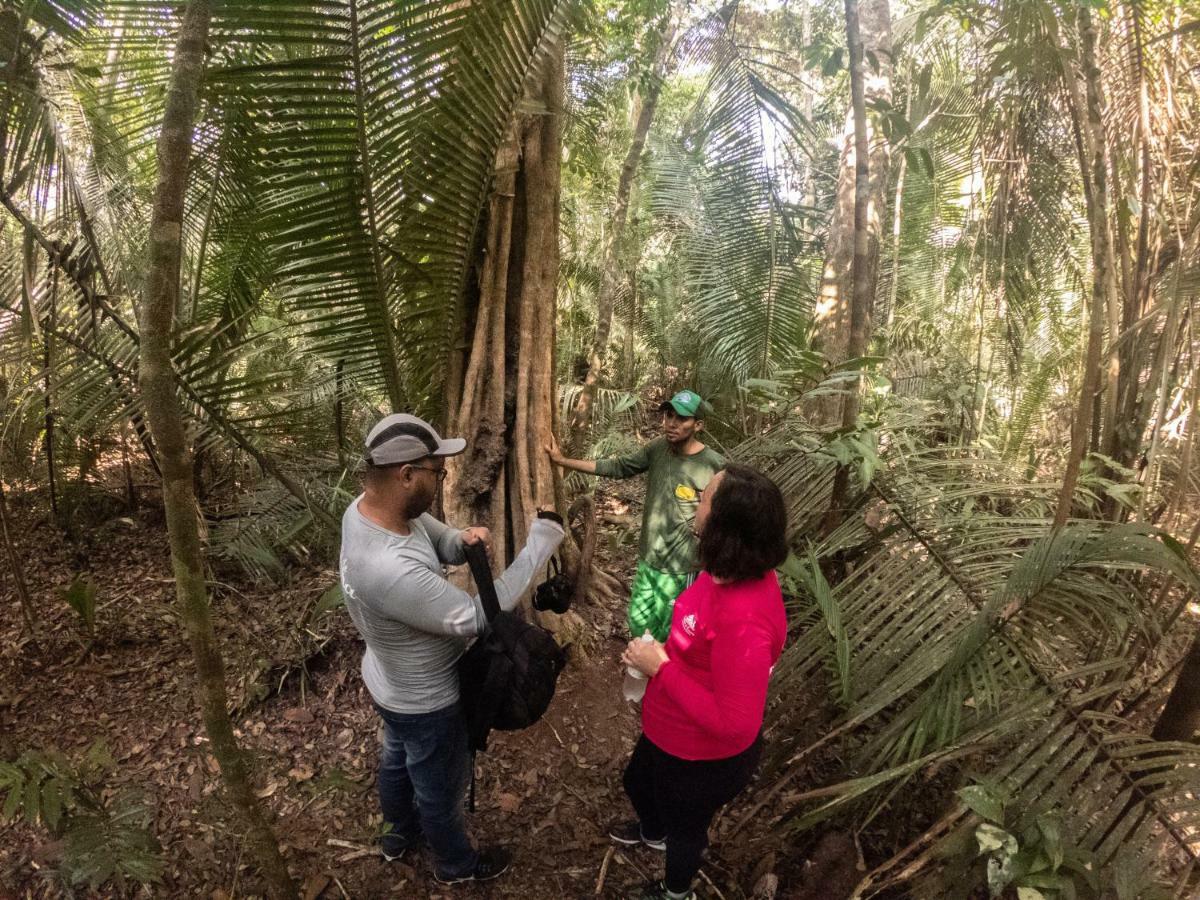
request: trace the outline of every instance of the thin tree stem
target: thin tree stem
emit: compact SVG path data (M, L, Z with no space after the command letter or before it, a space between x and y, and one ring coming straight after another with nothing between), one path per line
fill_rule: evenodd
M3 483L0 481L0 527L9 564L9 570L12 576L14 587L30 637L36 639L36 618L33 606L24 577L22 561L13 541Z
M142 300L140 360L140 379L151 428L158 446L163 473L163 494L178 604L196 666L198 698L211 749L219 765L230 800L246 825L247 845L266 882L267 893L274 898L293 898L298 896L267 819L253 792L248 765L235 737L228 713L223 661L212 625L191 469L192 455L177 392L177 379L172 365L171 348L180 288L184 202L193 131L197 113L211 10L208 0L191 0L185 10L173 61L158 148L158 176L151 216L147 272Z

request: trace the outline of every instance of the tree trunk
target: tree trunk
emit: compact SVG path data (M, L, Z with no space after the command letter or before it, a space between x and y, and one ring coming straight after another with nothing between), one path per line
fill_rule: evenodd
M1144 43L1140 10L1130 9L1130 20L1133 54L1128 70L1137 78L1139 113L1136 136L1140 174L1139 214L1133 272L1125 279L1121 317L1121 331L1131 328L1147 309L1151 294L1151 236L1150 223L1154 208L1152 168L1150 104L1145 76ZM1140 334L1130 336L1116 355L1117 396L1113 402L1116 419L1108 431L1107 454L1122 465L1130 466L1136 457L1147 422L1146 416L1140 414L1138 399L1142 368L1141 361L1146 339Z
M890 329L895 317L895 310L898 299L899 281L898 275L900 262L900 257L903 193L907 169L907 157L902 155L899 164L894 200L893 211L891 260L891 277L885 328Z
M627 221L630 194L653 120L665 75L674 34L670 9L664 18L655 55L634 129L632 140L621 171L614 203L612 221L603 255L600 286L597 302L597 325L588 360L587 372L572 414L570 447L578 453L585 443L592 419L595 393L607 352L615 302L621 280L620 254Z
M853 221L853 251L851 271L851 293L850 326L846 348L847 359L864 355L870 332L870 320L875 274L871 256L878 256L878 231L872 253L868 216L874 185L870 183L869 142L866 115L864 78L864 46L860 28L858 0L844 0L850 64L855 167ZM849 468L839 464L835 476L829 510L825 522L826 534L840 523L849 483ZM860 392L857 383L842 400L842 427L848 431L857 426Z
M35 617L34 610L24 577L21 558L13 542L11 525L8 518L6 500L3 485L0 482L0 530L9 564L9 570L12 576L14 588L31 638L36 638Z
M633 391L637 386L635 350L637 328L641 318L642 297L639 288L636 264L629 272L629 295L626 320L624 324L622 374L621 384L626 390Z
M163 476L163 494L178 602L197 669L197 692L212 753L217 760L232 804L246 821L248 849L266 881L269 895L286 899L298 896L270 827L252 790L247 763L237 744L227 710L223 663L212 628L191 472L191 454L170 356L174 314L179 298L184 203L189 157L204 65L204 55L211 12L208 0L193 0L186 6L175 52L158 148L158 176L150 222L149 257L141 309L140 381L151 429L158 447Z
M553 435L555 321L559 258L559 206L562 127L563 49L561 44L551 50L542 75L521 106L538 108L538 113L521 115L498 150L492 190L488 201L482 259L475 286L468 292L468 353L460 388L448 398L450 433L467 439L467 452L450 460L443 495L445 518L456 525L480 524L492 529L494 564L507 563L526 540L529 523L539 509L556 509L555 478L543 448ZM569 615L546 621L546 625L577 627L580 623Z
M1080 160L1082 177L1090 189L1085 190L1091 243L1093 272L1087 343L1080 395L1071 429L1071 444L1054 520L1056 527L1065 523L1070 514L1079 473L1088 442L1095 395L1100 385L1101 355L1107 306L1107 290L1111 260L1108 232L1108 195L1105 151L1106 137L1103 116L1103 98L1096 56L1096 25L1085 7L1079 11L1080 33L1080 61L1085 87L1085 99L1081 103L1074 73L1069 71L1064 73L1072 99L1072 111L1077 120L1082 120L1079 129L1083 136L1084 158Z
M57 477L55 453L55 419L53 407L52 373L54 364L52 336L57 327L58 268L51 262L51 285L47 326L43 329L44 401L44 449L47 465L49 494L51 510L54 517L58 519L57 486Z
M1176 266L1166 324L1159 339L1159 343L1146 387L1144 421L1150 421L1156 403L1158 407L1151 429L1151 442L1147 451L1137 515L1138 521L1146 521L1146 504L1154 485L1154 475L1162 437L1162 432L1168 420L1173 366L1172 362L1178 364L1181 355L1182 347L1177 350L1176 341L1180 331L1180 319L1183 305L1180 288L1181 276L1184 265L1183 260L1192 257L1185 250ZM1186 484L1188 477L1187 469L1180 469L1180 479Z
M1197 634L1190 647L1165 706L1152 732L1152 738L1159 741L1192 741L1200 727L1200 634Z
M826 239L824 268L814 318L821 350L832 364L864 353L866 341L853 348L855 278L853 269L860 232L855 226L858 203L858 116L853 101L847 116L834 207ZM892 101L892 41L888 0L866 0L861 6L854 4L859 17L855 34L859 44L861 104L877 101ZM870 154L868 176L863 282L866 301L865 316L860 325L869 340L874 291L876 282L890 153L889 145L884 135L872 133L867 122L866 144ZM844 404L833 398L819 406L818 418L828 425L844 420ZM851 72L852 95L855 78Z

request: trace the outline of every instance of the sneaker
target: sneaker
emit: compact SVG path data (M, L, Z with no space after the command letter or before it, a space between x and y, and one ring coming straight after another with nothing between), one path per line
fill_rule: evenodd
M686 894L680 895L676 895L668 892L664 882L660 880L647 883L643 888L643 892L640 896L640 900L696 900L696 895L694 890L689 890Z
M382 842L380 849L381 855L386 862L394 862L402 860L409 851L415 849L416 843L403 844L398 842Z
M612 825L608 831L609 838L619 844L627 846L644 845L654 850L665 851L666 847L665 838L652 839L645 836L638 820L627 820Z
M479 853L477 864L472 872L459 876L443 876L435 872L434 877L437 882L444 885L450 885L474 881L488 881L498 877L509 869L512 859L512 852L502 847L483 848Z
M400 861L409 851L418 847L423 841L423 835L419 833L405 836L389 832L380 837L380 852L385 861L391 862Z

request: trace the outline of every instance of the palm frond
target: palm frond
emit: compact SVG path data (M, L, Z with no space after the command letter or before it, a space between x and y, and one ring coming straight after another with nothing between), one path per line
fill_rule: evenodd
M782 702L771 706L777 748L768 768L781 786L821 747L837 742L849 759L842 778L804 793L785 821L788 828L805 827L868 802L885 803L889 790L931 765L972 759L977 767L984 747L999 764L988 776L1006 782L1021 808L1040 809L1048 782L1056 786L1049 804L1063 816L1075 843L1095 853L1103 872L1111 872L1123 837L1136 830L1170 851L1149 860L1160 878L1177 853L1191 864L1200 845L1186 825L1192 804L1179 811L1155 786L1155 776L1193 791L1200 787L1192 769L1170 767L1171 752L1143 737L1122 738L1105 709L1133 675L1126 649L1132 641L1155 648L1171 625L1168 610L1152 602L1164 581L1194 591L1200 581L1176 546L1148 526L1077 522L1055 531L1049 521L1057 485L1026 483L1018 470L1000 458L944 451L916 451L898 434L858 514L814 548L821 565L841 573L823 603L811 584L792 601L800 635L777 665L772 690L776 696L803 695L802 686L825 682L843 710L829 732L814 741L798 728L805 712ZM800 499L793 516L814 523L828 499L812 482L831 479L811 452L788 448L787 422L768 439L754 438L736 454L765 466L788 496ZM830 610L835 609L842 661L831 667ZM894 873L890 867L873 874L867 885L880 886ZM948 821L965 823L970 812L964 805ZM1067 778L1060 767L1077 767Z

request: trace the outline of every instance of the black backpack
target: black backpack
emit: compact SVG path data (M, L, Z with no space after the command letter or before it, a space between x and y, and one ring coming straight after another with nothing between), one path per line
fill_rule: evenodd
M484 546L478 543L463 548L488 620L488 629L480 635L459 661L460 691L468 728L469 745L472 752L485 750L491 729L506 731L525 729L540 719L552 701L558 677L566 664L567 655L547 630L525 621L513 612L501 612Z

